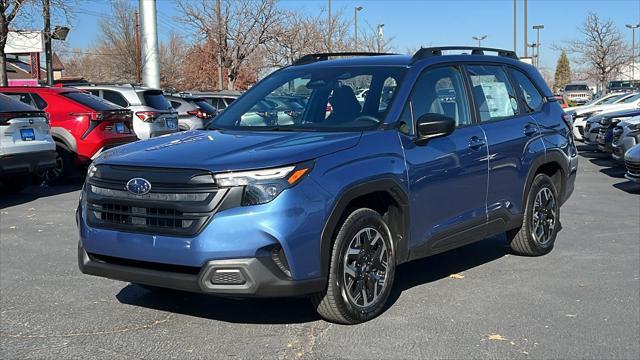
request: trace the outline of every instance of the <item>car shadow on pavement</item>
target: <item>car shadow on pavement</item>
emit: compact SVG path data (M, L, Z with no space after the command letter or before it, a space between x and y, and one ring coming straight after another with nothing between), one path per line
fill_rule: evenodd
M248 298L230 298L165 289L157 289L149 290L136 284L129 284L115 296L121 303L202 318L233 323L258 324L287 324L312 322L320 319L309 299L303 297L293 298L270 298L266 299Z
M316 321L320 319L308 298L241 299L229 298L164 289L148 289L139 285L129 284L116 295L117 300L124 304L132 305L191 316L233 323L262 324L289 324ZM490 238L438 255L404 264L398 267L392 291L385 310L398 300L402 292L408 289L433 282L495 260L509 253L509 248L504 235Z
M499 235L493 237L433 256L413 261L399 266L396 271L396 275L392 291L386 307L391 307L400 296L403 291L422 285L437 281L441 279L446 278L453 274L457 274L495 260L512 253L506 239L506 235Z
M605 157L609 155L602 152L603 156L589 159L590 162L600 167L600 172L610 177L622 180L622 181L613 185L614 188L621 190L630 194L640 194L640 185L626 179L625 177L626 169L623 164L619 163L612 159Z
M67 181L64 185L36 185L30 186L17 193L5 193L0 190L0 209L4 209L10 207L28 203L37 199L77 191L81 189L83 184L83 179L75 179Z

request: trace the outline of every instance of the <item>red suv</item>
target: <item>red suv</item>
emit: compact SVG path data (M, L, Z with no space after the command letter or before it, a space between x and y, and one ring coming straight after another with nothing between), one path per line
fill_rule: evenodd
M94 158L103 151L121 144L136 141L137 137L132 129L132 115L130 111L81 90L69 88L33 87L0 87L0 92L39 109L46 111L49 116L52 136L56 144L57 159L55 168L45 175L46 180L53 182L58 181L68 175L74 166L88 164Z

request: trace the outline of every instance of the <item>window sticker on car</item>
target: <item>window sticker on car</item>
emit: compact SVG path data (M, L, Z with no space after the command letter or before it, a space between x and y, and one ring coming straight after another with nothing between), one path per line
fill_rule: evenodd
M512 102L511 101L505 84L501 82L488 82L480 84L485 95L491 118L498 117L507 117L512 116L515 114Z

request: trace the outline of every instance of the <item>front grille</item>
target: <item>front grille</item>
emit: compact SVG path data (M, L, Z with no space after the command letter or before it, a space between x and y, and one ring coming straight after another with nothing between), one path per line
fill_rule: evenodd
M623 127L617 126L613 129L613 143L616 144L617 144L621 137L624 131Z
M589 133L591 128L591 123L587 123L584 128L584 132L587 133Z
M205 174L200 170L191 170L177 169L171 170L150 168L146 169L99 165L93 176L89 178L86 188L86 196L87 222L94 227L124 231L162 235L195 236L211 218L227 191L216 187L210 174ZM124 190L128 181L137 177L143 177L151 183L151 191L143 195L137 195Z
M634 162L627 160L626 159L625 164L628 173L633 176L640 176L640 162Z

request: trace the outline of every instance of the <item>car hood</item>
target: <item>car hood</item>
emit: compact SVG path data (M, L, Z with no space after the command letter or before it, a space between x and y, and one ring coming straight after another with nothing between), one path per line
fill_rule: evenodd
M246 131L217 130L215 131L190 131L176 133L120 146L106 151L95 160L95 165L104 164L134 166L205 169L215 172L265 168L292 164L316 158L353 147L359 142L362 132L306 132Z
M629 118L640 115L640 109L631 109L633 110L626 109L628 110L606 111L602 112L589 118L586 123L598 122L606 118L614 118L619 117L624 118L628 117Z
M609 112L627 110L631 110L638 109L638 105L636 101L632 103L612 104L592 106L581 109L576 110L576 115L580 115L586 113L598 111L604 111Z

